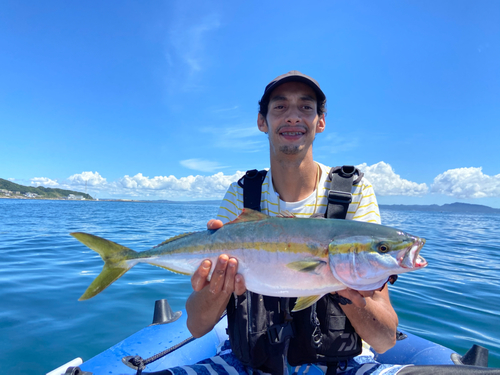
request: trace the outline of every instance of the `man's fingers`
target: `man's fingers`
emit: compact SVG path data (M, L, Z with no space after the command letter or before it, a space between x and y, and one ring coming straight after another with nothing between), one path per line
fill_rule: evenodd
M211 267L211 261L209 260L204 260L199 267L195 272L191 278L192 287L194 291L199 291L205 287L208 283L207 278L209 274Z
M236 258L230 258L228 264L224 289L228 293L233 293L233 291L238 295L242 294L246 291L246 287L244 281L243 275L237 273L238 269L238 262Z
M219 293L223 288L226 276L226 271L229 259L229 257L225 254L221 254L218 259L213 273L210 282L209 291L214 294Z
M342 296L351 300L354 305L359 308L364 308L366 305L366 301L363 295L359 292L355 290L351 289L343 289L345 290L338 291L338 294Z
M374 293L374 291L358 291L360 295L361 294L364 297L373 297Z
M213 294L218 294L222 292L229 294L235 292L239 295L243 294L246 290L244 280L242 275L237 274L238 266L238 262L236 258L230 258L225 254L221 254L218 259L211 277L210 281L207 280L211 269L211 261L207 259L203 261L197 270L196 270L191 279L193 290L197 292L208 286L208 291Z
M225 277L223 289L228 293L232 293L234 289L235 282L235 278L237 271L238 264L236 259L231 257L228 261Z
M236 294L237 295L242 295L247 290L245 284L243 276L241 274L237 274L235 277L235 283L234 287L235 287L234 291Z
M363 296L362 297L359 293L351 298L351 300L355 306L356 306L359 308L364 308L366 305L366 301Z
M208 221L207 225L207 229L210 230L215 230L220 229L223 225L222 220L212 219Z

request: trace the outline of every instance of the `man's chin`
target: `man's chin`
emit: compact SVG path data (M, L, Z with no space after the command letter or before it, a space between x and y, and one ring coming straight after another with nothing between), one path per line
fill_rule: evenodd
M285 146L281 146L279 150L280 150L280 152L286 155L295 155L300 153L301 149L299 146L293 145L287 145Z

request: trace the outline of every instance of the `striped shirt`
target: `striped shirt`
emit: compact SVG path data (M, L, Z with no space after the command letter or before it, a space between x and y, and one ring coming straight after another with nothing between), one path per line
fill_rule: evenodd
M281 212L287 211L293 213L295 216L305 218L309 217L314 213L324 214L326 211L331 180L328 176L330 168L317 162L321 170L321 175L317 191L315 190L310 196L299 202L286 202L281 200L275 191L272 182L272 175L271 170L269 170L262 185L261 200L261 211L270 216L275 216ZM378 205L372 185L363 177L360 182L352 187L352 201L348 208L346 219L377 223L381 223ZM233 182L229 187L221 204L217 217L224 223L234 220L243 211L243 188L240 187L237 182Z

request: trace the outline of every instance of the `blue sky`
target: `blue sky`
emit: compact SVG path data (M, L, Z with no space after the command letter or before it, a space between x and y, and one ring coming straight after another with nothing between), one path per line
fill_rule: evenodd
M184 200L221 198L230 182L247 169L264 168L269 165L268 140L256 127L257 103L268 81L290 70L299 70L317 79L327 97L328 112L325 132L316 137L314 159L327 165L359 165L372 182L381 204L441 204L458 201L500 207L500 2L495 0L465 1L327 1L311 3L295 1L85 1L29 1L3 0L0 21L0 177L25 185L67 188L88 192L99 198L161 199Z

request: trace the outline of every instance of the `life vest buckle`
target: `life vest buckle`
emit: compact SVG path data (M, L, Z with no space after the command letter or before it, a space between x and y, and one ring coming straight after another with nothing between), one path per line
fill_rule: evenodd
M352 195L350 192L346 192L333 190L329 190L328 197L329 204L330 203L335 204L350 204L352 201Z

